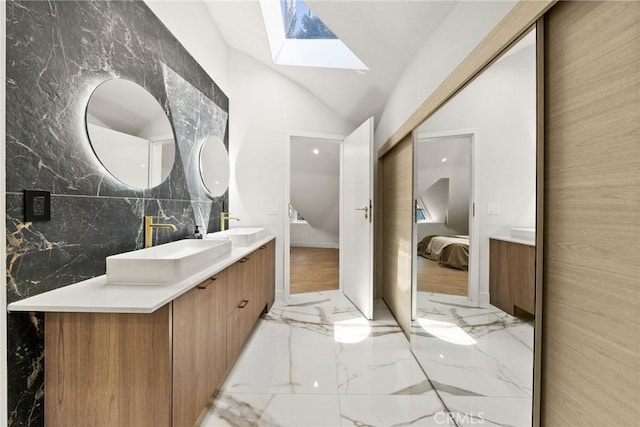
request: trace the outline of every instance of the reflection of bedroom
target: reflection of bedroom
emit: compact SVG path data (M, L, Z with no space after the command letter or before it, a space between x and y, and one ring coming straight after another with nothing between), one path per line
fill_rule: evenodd
M333 140L326 140L314 138L291 137L290 212L290 293L312 292L338 289L339 267L339 202L340 144Z
M416 151L416 197L418 256L417 263L417 285L419 291L442 293L457 295L467 295L468 282L469 230L469 203L471 179L470 174L471 140L469 134L460 136L419 139Z
M416 270L418 290L469 296L470 300L485 304L500 305L498 293L490 294L491 251L494 251L493 264L517 272L526 271L530 266L513 265L514 261L498 259L496 249L490 249L490 242L510 240L534 248L535 232L524 238L513 238L511 229L524 228L534 230L535 220L536 173L535 82L535 51L533 43L513 51L492 65L490 72L485 72L419 128L416 146L416 206L418 218L416 244L421 255L417 255ZM470 223L478 229L470 230L469 216L473 209L469 199L474 197L476 218ZM444 242L428 236L447 236ZM465 269L465 249L469 254L467 260L469 267ZM468 246L460 236L470 236Z

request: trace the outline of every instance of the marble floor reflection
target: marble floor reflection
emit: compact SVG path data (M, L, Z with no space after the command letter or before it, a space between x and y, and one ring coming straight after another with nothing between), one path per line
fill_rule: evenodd
M412 346L415 356L424 369L448 410L454 413L458 425L492 425L531 426L533 370L533 323L515 318L492 306L485 308L476 306L465 297L419 292L417 303L417 318L412 327Z
M348 426L433 426L454 425L435 391L412 355L407 340L384 304L380 300L375 303L375 322L364 319L347 298L337 291L293 295L288 305L277 301L270 312L260 320L244 350L201 426L323 426L327 427Z

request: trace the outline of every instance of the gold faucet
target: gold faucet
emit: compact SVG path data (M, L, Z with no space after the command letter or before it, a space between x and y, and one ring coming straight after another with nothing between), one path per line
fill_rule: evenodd
M226 230L225 229L225 220L229 220L234 219L232 220L240 221L240 219L239 218L231 217L225 212L221 212L220 215L220 231Z
M172 224L167 224L153 223L154 216L144 216L144 223L145 229L144 233L145 243L144 247L147 248L153 246L153 228L166 228L170 229L174 232L177 232L177 227Z

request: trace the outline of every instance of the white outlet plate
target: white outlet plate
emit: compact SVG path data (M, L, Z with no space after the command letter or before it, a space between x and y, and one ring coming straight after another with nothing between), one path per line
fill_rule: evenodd
M492 215L499 215L500 213L500 205L496 203L489 203L487 206L487 214Z

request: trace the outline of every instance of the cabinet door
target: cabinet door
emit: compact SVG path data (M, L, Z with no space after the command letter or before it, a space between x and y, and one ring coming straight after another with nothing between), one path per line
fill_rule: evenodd
M535 247L526 245L514 244L511 250L510 258L513 266L510 277L513 283L517 284L513 292L513 304L519 308L533 315L535 311Z
M254 313L254 317L257 319L262 313L267 303L267 287L266 282L267 278L266 265L268 255L267 252L267 245L265 244L260 247L254 252L256 261L256 265L254 277L254 296L256 301Z
M171 422L171 323L171 305L166 305L150 314L102 313L60 313L50 312L45 315L45 426L139 426L168 427Z
M245 257L244 257L228 268L228 284L227 301L227 315L231 314L243 301L248 300L253 287L254 279L254 266L255 262L253 253Z
M268 267L267 272L267 280L266 284L267 288L266 292L267 302L267 310L269 310L273 304L275 300L275 253L276 249L275 244L275 240L271 240L267 245L267 258L266 263Z
M208 339L208 315L207 310L208 302L206 296L208 289L201 289L195 288L173 301L173 426L180 426L193 425L204 407L206 406L210 392L209 363L207 359L209 350Z
M227 314L226 308L227 302L228 274L226 269L211 278L211 284L208 290L208 315L209 313L208 326L209 334L208 338L209 346L208 350L209 356L209 368L210 376L209 395L213 394L222 384L224 380L226 372L226 336L227 330L226 326Z
M490 303L495 306L512 315L514 314L511 291L511 285L509 282L509 270L508 247L509 243L500 240L490 239Z
M210 397L221 384L226 372L226 314L227 269L202 282L195 288L173 301L173 426L193 425L208 402Z
M255 309L255 301L249 299L242 301L236 309L227 317L226 326L226 342L227 346L226 351L226 362L228 370L234 364L242 349L247 338L253 327L255 320L253 313Z
M256 317L259 317L266 308L267 312L271 307L275 298L275 239L261 246L255 253L256 260L255 289L257 305L256 308Z

